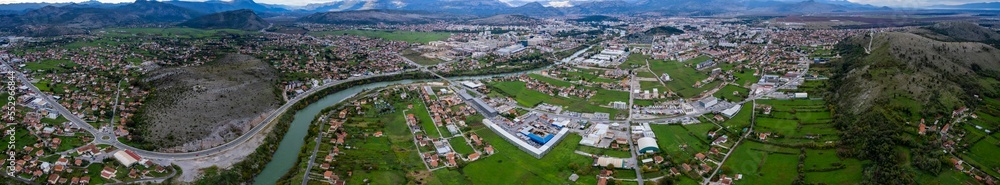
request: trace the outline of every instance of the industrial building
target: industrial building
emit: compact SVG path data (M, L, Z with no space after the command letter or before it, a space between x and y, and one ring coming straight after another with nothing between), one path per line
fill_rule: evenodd
M655 153L660 151L655 139L651 137L643 137L639 139L638 138L637 144L639 149L638 152L641 153Z

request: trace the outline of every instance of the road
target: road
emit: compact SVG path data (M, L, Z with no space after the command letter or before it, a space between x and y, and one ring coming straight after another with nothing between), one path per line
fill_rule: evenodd
M636 178L638 185L643 185L644 183L642 176L642 171L640 166L641 164L638 157L638 151L636 146L634 142L633 143L634 138L630 138L627 145L634 149L630 150L631 158L636 166L633 167L636 172ZM634 99L635 93L631 93L636 90L637 86L632 86L630 85L628 106L629 114L626 120L626 125L628 125L627 129L627 133L633 133L632 132L632 118L634 114L631 113L632 107L634 104ZM630 79L632 80L636 80L634 74L631 74ZM638 82L634 83L629 84L637 84ZM628 136L632 137L631 134Z
M303 180L301 184L306 185L309 180L309 173L315 162L315 158L317 153L318 153L320 143L324 143L320 140L324 137L324 133L322 132L324 124L321 123L326 123L326 116L324 116L318 120L321 133L317 134L315 141L316 144L314 146L308 161L307 166L304 171L306 172L303 176Z

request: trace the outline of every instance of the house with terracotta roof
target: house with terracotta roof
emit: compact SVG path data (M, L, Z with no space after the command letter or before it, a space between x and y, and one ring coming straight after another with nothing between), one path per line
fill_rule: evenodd
M110 179L114 177L115 177L115 173L118 171L116 169L106 166L105 167L101 173L101 177L106 179Z
M55 138L53 138L50 143L50 147L54 149L54 148L58 148L61 143L61 139L57 137Z
M479 159L480 155L480 153L472 153L474 154L470 154L466 157L471 161L475 161L475 160Z
M455 158L455 153L453 152L446 154L446 159L447 157L449 164L447 164L453 166L457 165L457 162L455 160L456 156Z
M57 165L67 165L69 160L66 158L61 157L54 163Z
M494 149L491 145L484 148L484 149L486 153L491 155L495 153Z
M137 170L133 168L134 169L131 169L128 175L131 178L137 178L138 176Z
M951 158L950 162L951 161L955 169L959 170L960 171L964 170L964 166L963 168L962 163L964 162L956 158Z
M471 138L475 144L477 146L483 145L482 144L482 140L479 136L475 134L471 134Z
M53 171L56 172L61 172L65 170L66 169L64 165L56 165L53 167Z
M324 175L324 179L331 180L339 180L339 177L333 173L334 172L327 170L329 171L325 171L323 177Z

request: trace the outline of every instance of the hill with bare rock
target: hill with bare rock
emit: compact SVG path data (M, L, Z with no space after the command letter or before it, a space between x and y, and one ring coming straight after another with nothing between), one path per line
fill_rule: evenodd
M258 122L281 103L276 92L277 71L266 63L247 55L231 54L217 60L200 66L159 69L150 73L144 81L154 87L153 95L140 114L137 123L139 133L136 139L143 140L158 149L165 151L187 151L207 148L221 144L238 137L259 123Z

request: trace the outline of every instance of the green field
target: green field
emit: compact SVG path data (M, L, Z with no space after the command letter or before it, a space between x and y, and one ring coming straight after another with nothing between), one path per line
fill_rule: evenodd
M630 158L632 154L628 151L621 150L615 149L605 149L587 146L582 146L582 145L577 147L577 150L591 154L596 155L604 155L613 157L626 158Z
M740 129L750 126L752 120L751 119L753 115L753 106L754 106L753 102L748 102L743 104L739 112L730 119L721 124L728 127L734 127Z
M745 97L749 95L749 89L733 85L727 85L721 89L714 94L714 96L728 100L732 102L737 102L741 101L745 99ZM734 95L734 92L738 93Z
M638 82L640 83L641 90L649 90L651 93L655 87L661 94L665 92L667 92L667 88L662 84L658 81L642 81Z
M774 138L771 142L776 142L790 144L799 144L810 143L819 144L828 141L835 141L839 139L839 131L832 125L832 113L826 109L824 100L757 100L758 106L763 105L772 105L772 110L770 115L758 114L755 130L762 132L769 132L789 137ZM811 140L805 137L810 136Z
M563 70L559 71L562 73L559 77L566 81L574 82L579 81L583 81L595 83L616 83L620 81L615 79L602 78L598 76L604 72L604 70L586 69L577 68L573 68L570 70Z
M667 86L673 91L684 97L692 97L696 96L705 90L713 88L720 83L718 82L714 82L707 84L702 84L703 86L699 88L692 87L698 82L709 77L706 73L697 70L692 67L686 66L685 62L657 60L650 60L650 68L656 76L662 76L663 72L669 74L671 78L671 81L666 82Z
M755 71L752 69L745 69L741 71L734 71L733 75L736 77L735 83L741 86L745 87L749 87L750 84L755 83L759 80L759 77L753 75Z
M414 43L421 43L425 44L434 41L447 39L450 35L450 33L442 32L426 32L404 31L392 31L370 30L338 30L336 31L330 31L312 32L308 34L315 36L334 35L353 35L376 38L380 38L388 40L402 41Z
M656 136L657 143L662 151L669 155L676 161L684 161L693 159L695 154L707 151L709 149L707 136L707 132L703 133L695 133L679 125L668 125L654 124L650 126ZM687 144L687 148L682 148L681 145ZM700 124L703 125L712 125L710 124Z
M591 167L593 158L573 153L575 147L582 137L575 134L570 134L541 159L537 159L522 151L488 129L475 131L488 143L492 144L496 148L497 153L469 164L461 169L463 174L475 184L567 184L571 182L567 179L572 173L577 173L581 177L575 184L596 184L596 169Z
M465 139L462 137L456 137L449 139L449 143L450 143L455 152L465 155L475 153L474 149L469 145L467 144Z
M653 59L650 57L645 55L639 54L630 54L626 60L626 61L619 65L618 67L622 69L628 69L640 67L646 65L646 60L649 59Z
M435 138L443 137L437 128L437 127L433 121L427 110L427 108L424 103L420 102L414 104L414 108L406 113L414 114L420 123L423 130L424 130L428 137Z
M743 179L739 182L749 184L791 184L797 175L794 171L797 167L799 150L752 142L744 142L735 149L725 164L723 170L729 169L729 172L723 172L727 174L743 174Z
M40 70L50 72L62 72L73 68L79 66L79 64L74 63L68 60L43 60L38 62L30 62L26 63L24 68L28 70L34 71L38 71Z

